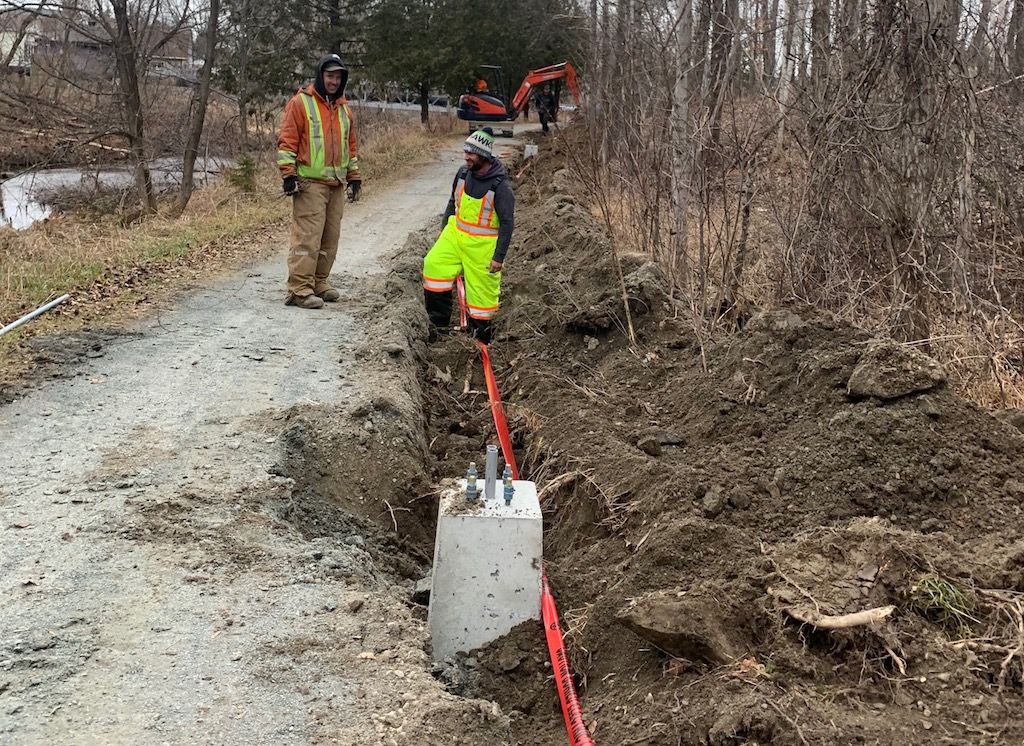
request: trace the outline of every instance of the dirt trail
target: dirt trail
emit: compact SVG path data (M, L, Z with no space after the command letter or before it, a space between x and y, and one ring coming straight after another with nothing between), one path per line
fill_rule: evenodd
M507 720L490 704L447 696L427 671L424 622L406 599L424 560L376 523L332 503L366 504L366 492L407 489L393 451L416 450L407 414L417 406L403 390L403 368L383 372L377 359L360 358L379 310L382 266L412 231L432 223L443 208L459 151L454 149L402 181L347 209L334 277L343 301L314 313L283 306L284 259L280 252L178 302L122 335L90 338L85 362L0 410L3 465L0 476L0 744L205 744L410 743L451 743L451 732L476 733L491 743L503 743ZM340 494L326 495L311 487L329 471Z

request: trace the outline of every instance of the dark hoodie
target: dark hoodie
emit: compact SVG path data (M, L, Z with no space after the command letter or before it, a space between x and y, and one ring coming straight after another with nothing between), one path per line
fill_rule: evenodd
M347 69L339 56L335 54L324 55L318 63L314 83L314 87L317 93L323 98L331 103L343 97L345 90L349 74ZM333 95L329 95L326 90L323 79L324 69L327 64L331 62L342 65L341 76L341 83L337 92Z
M504 262L512 236L514 225L514 195L508 180L508 175L501 161L495 157L479 176L464 166L459 169L453 181L452 192L442 223L442 229L447 225L448 219L455 214L455 196L459 179L466 178L466 191L471 198L480 199L489 191L495 191L495 209L499 222L499 233L493 257L493 261Z

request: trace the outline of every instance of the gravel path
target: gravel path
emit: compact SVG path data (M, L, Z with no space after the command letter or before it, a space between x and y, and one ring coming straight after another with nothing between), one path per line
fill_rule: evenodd
M444 695L426 671L422 622L410 616L401 588L374 561L359 530L331 539L304 537L286 520L294 482L276 472L285 413L296 408L335 407L358 398L367 381L355 354L366 332L354 311L363 301L360 287L396 252L409 232L423 227L442 212L459 153L454 149L395 185L347 208L334 279L344 298L318 312L284 307L284 250L186 298L101 346L65 380L54 380L0 410L0 536L0 744L221 744L404 743L403 728L430 721L428 711L448 707L457 719L471 703Z

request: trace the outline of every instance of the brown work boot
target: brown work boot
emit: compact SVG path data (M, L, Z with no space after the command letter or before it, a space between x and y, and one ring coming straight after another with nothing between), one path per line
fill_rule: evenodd
M337 289L331 288L315 294L327 302L337 302L340 298L340 293Z
M294 305L301 308L308 309L321 309L324 305L324 301L315 295L308 295L300 296L290 295L286 301L285 305Z

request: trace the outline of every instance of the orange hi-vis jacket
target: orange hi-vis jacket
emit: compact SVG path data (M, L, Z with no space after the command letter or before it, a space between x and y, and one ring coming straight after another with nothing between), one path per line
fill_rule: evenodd
M312 83L298 91L286 105L278 139L277 161L282 177L297 176L314 181L335 185L361 180L359 169L354 121L346 99L342 96L332 105L317 93Z

